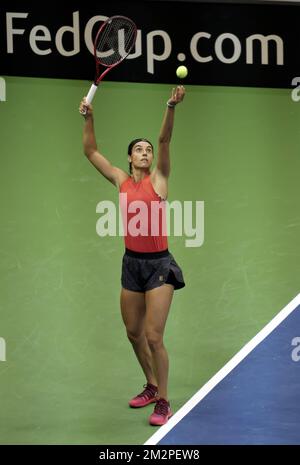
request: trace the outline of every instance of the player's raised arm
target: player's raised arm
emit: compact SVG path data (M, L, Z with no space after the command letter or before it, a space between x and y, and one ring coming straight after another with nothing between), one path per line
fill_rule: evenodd
M171 140L174 123L174 119L175 109L176 105L182 101L185 95L185 90L183 86L178 86L172 89L171 96L167 103L167 107L165 111L161 128L158 141L158 150L156 170L157 170L159 174L165 177L168 177L170 172L170 168L169 145Z
M83 146L84 152L89 161L90 161L103 176L116 186L119 187L123 181L128 177L128 174L122 170L114 166L98 151L95 134L94 127L93 109L91 105L86 103L86 97L80 102L79 112L83 115L85 120L84 124L83 133Z

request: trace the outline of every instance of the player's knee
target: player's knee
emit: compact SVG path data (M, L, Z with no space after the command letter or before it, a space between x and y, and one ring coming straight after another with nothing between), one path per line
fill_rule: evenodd
M146 338L151 351L155 351L160 349L162 347L163 343L163 338L161 334L159 332L151 330L146 332Z
M127 329L127 336L131 344L138 344L141 340L143 338L143 334L141 332L135 331L134 331Z

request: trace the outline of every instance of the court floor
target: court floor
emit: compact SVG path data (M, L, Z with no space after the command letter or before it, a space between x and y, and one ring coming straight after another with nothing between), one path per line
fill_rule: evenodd
M178 444L217 445L300 445L299 425L300 417L300 329L300 293L286 306L211 379L175 414L171 420L148 440L145 444L174 445Z

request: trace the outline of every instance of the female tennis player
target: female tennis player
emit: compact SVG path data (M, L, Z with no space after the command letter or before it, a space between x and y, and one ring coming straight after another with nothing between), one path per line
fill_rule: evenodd
M184 100L185 90L183 85L173 89L165 111L159 136L156 166L151 170L154 156L152 143L143 138L133 139L128 148L129 174L113 165L98 151L94 129L92 105L87 104L86 97L81 101L79 111L84 116L83 143L84 152L88 159L102 175L118 188L121 195L125 196L127 201L121 208L124 222L125 251L122 264L121 289L121 311L127 334L146 379L142 392L129 401L130 407L136 408L143 407L151 403L155 403L154 411L148 420L151 425L164 425L172 415L167 390L169 365L167 352L163 340L164 331L174 291L185 286L182 271L169 251L165 225L165 203L168 193L168 180L170 172L170 160L169 149L174 122L175 106ZM140 207L136 208L137 201Z

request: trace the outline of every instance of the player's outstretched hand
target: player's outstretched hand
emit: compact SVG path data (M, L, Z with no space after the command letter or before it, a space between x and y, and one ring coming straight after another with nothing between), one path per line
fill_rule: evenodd
M183 101L185 94L185 90L184 86L180 85L175 88L172 89L171 97L168 101L169 104L174 106Z

